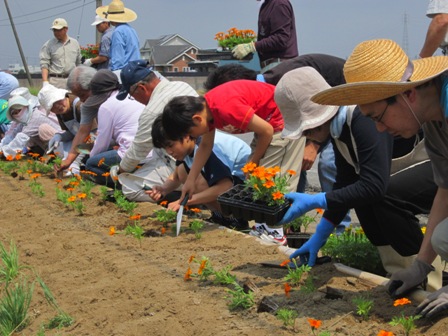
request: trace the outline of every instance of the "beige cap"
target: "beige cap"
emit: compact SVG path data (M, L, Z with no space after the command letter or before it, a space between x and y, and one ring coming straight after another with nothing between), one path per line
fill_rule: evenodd
M57 29L57 30L61 29L65 27L68 27L67 21L65 19L61 18L54 19L52 27L49 29Z

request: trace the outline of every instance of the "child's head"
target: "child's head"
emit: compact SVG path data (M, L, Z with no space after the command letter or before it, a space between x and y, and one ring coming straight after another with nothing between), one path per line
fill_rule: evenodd
M173 98L165 107L162 116L162 124L169 138L173 139L182 136L189 135L196 138L208 132L209 131L209 127L207 119L206 102L203 97L185 96L179 96Z
M180 161L184 159L188 155L194 151L195 143L194 139L187 135L178 135L172 138L168 136L162 124L162 117L160 114L154 121L152 128L151 133L153 144L155 148L162 148L166 150L169 155Z

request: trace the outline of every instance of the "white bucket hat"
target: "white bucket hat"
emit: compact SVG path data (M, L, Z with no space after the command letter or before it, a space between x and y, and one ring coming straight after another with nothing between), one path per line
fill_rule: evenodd
M8 108L6 112L7 119L11 121L15 121L21 123L27 123L29 119L30 113L29 114L30 108L30 104L28 100L23 97L19 95L13 95L8 101ZM12 116L11 112L16 110L20 110L20 112L13 116Z
M53 107L54 103L65 98L68 91L63 89L57 88L50 84L49 84L42 88L38 94L38 97L40 104L46 111L47 116L49 115Z
M96 15L95 20L91 25L94 26L96 26L104 22L110 22L109 20L99 16L100 15Z
M297 69L289 71L281 78L276 87L274 97L276 103L284 119L284 128L282 132L282 137L292 139L300 138L305 130L316 128L332 118L337 112L339 107L335 106L325 106L313 103L310 99L313 95L323 90L330 88L329 84L325 80L313 67L302 67Z

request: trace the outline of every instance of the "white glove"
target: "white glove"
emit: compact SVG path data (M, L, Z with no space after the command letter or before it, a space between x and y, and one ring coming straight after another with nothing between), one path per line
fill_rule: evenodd
M250 53L255 53L256 51L255 46L253 42L249 42L251 43L240 44L236 46L232 49L232 53L234 57L238 59L242 59Z
M114 182L115 181L116 181L118 177L119 173L119 165L115 165L110 168L110 176Z
M91 59L86 59L83 63L83 65L90 66L92 65L92 63Z
M59 142L60 143L62 139L62 135L58 133L56 133L50 140L48 146L48 150L49 152L52 151L59 146Z
M43 80L42 85L43 88L47 86L48 84L49 86L49 82L48 81L44 81Z

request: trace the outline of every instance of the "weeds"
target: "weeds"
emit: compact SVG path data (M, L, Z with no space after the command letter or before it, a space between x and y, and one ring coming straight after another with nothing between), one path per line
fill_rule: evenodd
M23 282L17 283L12 286L7 286L4 292L4 296L0 302L0 333L3 335L9 335L24 328L27 324L28 320L28 312L34 288L34 284L29 284L24 280Z
M7 251L4 245L0 242L0 247L1 259L4 266L0 268L0 282L4 282L8 283L12 280L18 276L19 272L22 267L19 264L19 258L17 248L14 242L10 241L9 251Z

